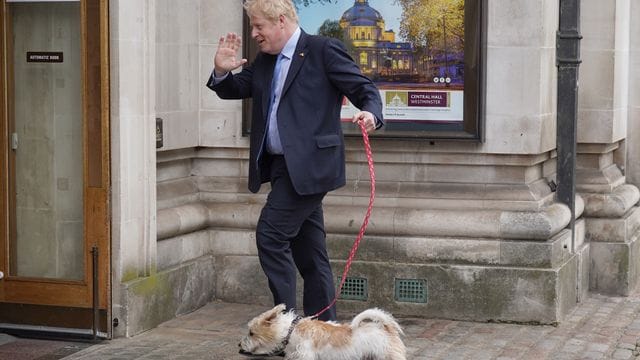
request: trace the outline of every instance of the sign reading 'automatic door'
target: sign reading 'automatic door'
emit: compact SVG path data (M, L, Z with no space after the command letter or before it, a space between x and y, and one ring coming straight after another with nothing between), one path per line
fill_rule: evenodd
M32 63L32 62L41 63L63 63L63 52L26 52L26 61Z

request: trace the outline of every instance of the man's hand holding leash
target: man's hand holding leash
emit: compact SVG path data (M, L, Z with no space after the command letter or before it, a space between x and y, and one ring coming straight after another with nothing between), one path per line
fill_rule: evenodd
M365 111L360 111L353 116L352 122L358 124L356 123L362 122L368 134L372 133L376 128L376 121L375 117L371 112Z

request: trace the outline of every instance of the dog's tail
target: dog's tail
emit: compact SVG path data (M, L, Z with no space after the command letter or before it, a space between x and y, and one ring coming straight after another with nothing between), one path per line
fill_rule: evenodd
M392 315L382 310L377 308L369 309L364 311L359 314L352 320L350 327L354 329L369 323L374 323L388 331L392 333L403 335L404 334L402 329L398 323Z

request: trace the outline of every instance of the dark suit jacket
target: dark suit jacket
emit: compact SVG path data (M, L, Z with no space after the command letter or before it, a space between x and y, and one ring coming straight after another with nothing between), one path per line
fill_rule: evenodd
M343 44L335 39L310 35L302 32L292 59L283 89L277 115L279 132L290 177L296 191L302 195L327 192L345 185L345 165L344 142L340 121L340 112L343 94L359 109L371 112L382 123L382 105L378 89L360 70L348 54ZM230 74L226 79L215 85L212 77L207 84L221 99L236 99L252 97L253 104L250 143L249 188L252 192L257 192L263 182L269 181L269 167L263 161L265 150L265 134L272 79L276 56L259 52L252 64L237 74Z

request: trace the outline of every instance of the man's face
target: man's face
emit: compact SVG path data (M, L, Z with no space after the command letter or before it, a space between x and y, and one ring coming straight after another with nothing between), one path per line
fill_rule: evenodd
M284 16L281 15L278 21L274 22L259 15L253 15L250 17L251 25L251 36L257 43L262 52L274 55L280 53L286 43L287 40L285 32Z

